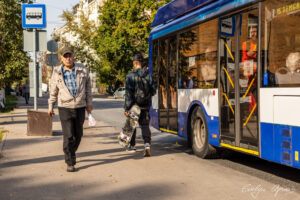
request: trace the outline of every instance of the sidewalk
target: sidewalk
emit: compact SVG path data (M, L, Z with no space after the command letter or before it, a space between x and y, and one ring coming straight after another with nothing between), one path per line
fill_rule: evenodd
M56 114L53 120L53 136L49 137L35 137L26 135L27 123L27 108L33 109L33 101L31 98L29 106L25 105L24 99L20 97L18 103L18 108L11 114L0 114L0 127L10 132L4 135L3 140L0 146L0 152L3 157L0 161L0 199L99 199L95 195L102 191L103 195L100 199L111 199L107 185L113 185L118 183L118 173L122 173L121 167L115 174L111 168L118 162L124 160L128 162L133 157L124 152L122 148L117 144L116 140L119 130L97 121L96 127L92 128L87 127L87 121L84 125L84 136L77 155L77 172L73 173L67 173L62 148L62 135L57 108L55 111ZM47 111L47 98L39 98L38 107L40 111ZM136 159L143 158L141 156ZM123 194L121 190L119 194Z
M62 133L56 110L53 125L54 136L48 137L38 137L26 136L27 117L26 112L29 107L24 104L24 98L19 98L19 107L11 114L0 114L0 127L9 131L0 146L0 153L4 156L0 160L0 200L31 200L35 199L42 200L87 200L91 199L112 200L179 200L185 199L189 200L198 199L212 200L221 199L229 200L234 199L285 199L294 200L299 199L300 195L294 192L279 192L277 196L271 190L274 185L264 180L227 168L179 151L165 150L169 147L159 148L155 145L152 151L153 157L143 158L143 148L141 140L137 141L137 154L126 153L117 142L117 136L120 130L97 120L96 128L90 128L85 125L84 134L77 155L77 171L73 173L67 173L62 147ZM42 97L39 101L39 110L47 111L47 99ZM32 99L30 99L30 105L32 108Z
M142 142L137 140L138 145L136 154L129 154L121 148L117 141L117 136L120 130L97 120L97 127L89 128L86 121L84 125L84 135L77 154L77 163L76 167L77 171L73 173L66 172L66 167L62 147L62 135L60 122L58 116L58 109L54 110L56 114L53 119L53 136L49 137L26 136L27 122L27 109L33 109L33 100L31 97L29 105L25 105L24 98L19 97L17 107L12 114L0 114L0 127L10 132L5 134L0 145L0 152L3 156L0 160L0 196L2 200L11 199L18 199L22 200L27 199L60 199L64 200L71 199L129 199L127 200L138 199L167 199L167 196L173 196L170 186L160 183L154 183L144 180L145 172L150 160L156 158L143 159L143 149ZM38 98L38 111L47 111L47 98ZM134 171L135 166L140 166L140 170ZM140 178L137 181L134 175ZM161 155L157 151L156 155Z

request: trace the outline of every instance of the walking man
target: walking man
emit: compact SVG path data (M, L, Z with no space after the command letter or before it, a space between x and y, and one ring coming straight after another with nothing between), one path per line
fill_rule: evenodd
M30 95L30 87L29 82L27 79L26 82L23 86L23 93L25 100L26 104L28 104Z
M128 116L130 108L134 105L138 105L141 109L140 117L138 121L142 131L142 138L143 136L145 150L144 151L144 156L147 157L151 156L150 150L151 138L151 134L149 126L150 117L149 112L150 107L151 103L151 97L155 94L156 90L151 77L148 73L148 68L146 67L142 68L143 61L143 57L140 53L133 56L133 72L129 73L126 78L125 95L125 102L124 107L125 111L124 115ZM135 129L130 143L130 147L128 151L132 152L136 152L135 143L136 145L136 131Z
M50 84L49 108L48 113L52 117L54 114L53 108L56 101L58 101L58 109L62 127L63 135L63 149L65 156L65 161L67 165L67 172L75 172L76 157L75 153L80 143L83 132L83 125L85 118L85 109L88 113L92 113L92 101L90 77L88 69L82 63L74 63L74 54L71 48L65 47L60 51L61 55L62 65L58 66L54 68Z

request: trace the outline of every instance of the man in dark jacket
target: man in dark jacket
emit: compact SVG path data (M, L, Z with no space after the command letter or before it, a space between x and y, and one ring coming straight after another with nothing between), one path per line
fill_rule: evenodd
M151 156L150 150L151 138L151 134L149 126L150 117L149 112L150 107L151 103L151 96L155 95L156 90L151 77L148 73L148 68L146 67L142 68L143 61L143 57L140 53L133 56L133 71L127 75L126 79L125 94L125 102L124 107L125 111L125 115L128 116L130 108L136 103L141 109L139 120L139 124L141 128L145 148L144 152L144 156L147 157ZM148 96L145 102L141 105L138 104L136 100L136 94L138 81L142 80L138 77L144 77L147 82L149 87L149 91L150 95L146 95ZM134 130L130 144L129 152L135 152L136 150L135 146L136 130Z

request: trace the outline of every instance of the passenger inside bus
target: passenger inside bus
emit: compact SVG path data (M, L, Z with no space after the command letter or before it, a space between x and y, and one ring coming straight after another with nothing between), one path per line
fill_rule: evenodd
M242 62L244 62L246 60L252 60L257 61L257 26L252 26L250 29L250 39L244 42L243 43L242 50L243 48L243 53Z
M243 73L240 79L241 88L243 88L246 90L242 92L246 94L245 95L249 96L249 112L250 112L255 108L256 104L256 96L257 91L256 89L257 85L256 83L257 55L257 33L258 29L256 25L254 26L250 26L248 35L249 39L248 40L243 42L242 45L242 73ZM246 92L249 91L249 93Z
M257 65L257 26L252 26L249 31L250 39L242 43L242 56L243 70L244 76L248 78L249 81L251 81L252 76L255 74Z
M285 67L281 67L277 69L275 74L279 85L283 86L287 84L292 85L298 84L299 86L300 80L300 52L291 52L293 53L289 53L286 59L286 65Z
M300 36L300 27L297 25L300 18L300 12L299 1L282 1L275 4L272 1L263 3L266 11L262 25L262 50L266 53L262 63L266 63L263 67L264 82L263 86L268 87L295 87L300 85Z
M194 87L194 82L192 77L190 76L188 76L186 82L186 86L189 90L190 89Z

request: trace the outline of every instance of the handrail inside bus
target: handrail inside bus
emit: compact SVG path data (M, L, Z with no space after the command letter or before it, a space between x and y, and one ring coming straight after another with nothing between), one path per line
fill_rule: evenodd
M249 91L255 80L256 76L256 74L255 74L247 90L243 96L244 99L247 95Z
M225 97L225 98L234 116L234 111L232 105L231 105L229 100L226 94L224 93L221 94Z
M228 51L233 61L234 61L234 58L231 51L230 50L226 42L224 40L224 43L226 47L226 48Z
M226 68L224 67L222 67L222 68L225 72L233 88L234 88L234 84L230 77Z
M246 126L249 120L257 106L257 105L256 103L252 110L247 119L243 125L244 126Z

